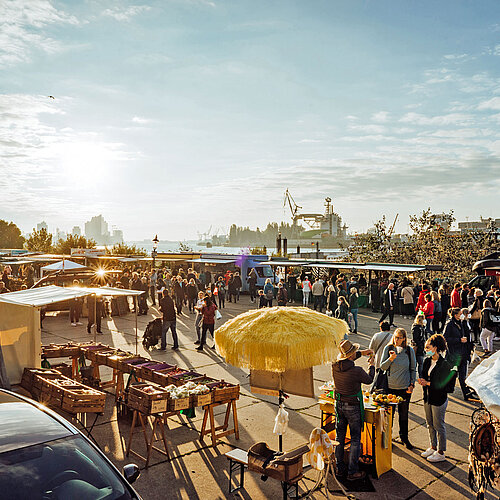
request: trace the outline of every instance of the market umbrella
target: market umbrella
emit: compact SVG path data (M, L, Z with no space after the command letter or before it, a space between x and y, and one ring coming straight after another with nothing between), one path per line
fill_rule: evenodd
M218 352L228 363L238 367L271 372L282 374L288 370L302 370L334 361L339 351L338 346L348 331L346 321L333 318L304 307L274 307L248 311L228 321L215 331L215 344ZM283 392L279 387L280 407L283 402ZM280 435L280 451L281 449L281 433Z

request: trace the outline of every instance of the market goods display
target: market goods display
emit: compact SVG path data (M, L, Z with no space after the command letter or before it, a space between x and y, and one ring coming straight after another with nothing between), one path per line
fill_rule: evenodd
M30 391L33 397L55 408L61 408L66 411L73 414L80 413L100 413L104 410L106 395L102 392L88 387L76 381L62 375L55 370L30 369L26 368L24 371L21 385L27 390Z
M199 407L214 403L225 403L239 398L240 386L222 380L218 380L196 372L147 358L100 343L87 342L83 343L70 343L62 345L56 345L42 346L42 354L49 353L51 357L78 357L83 356L97 365L107 366L125 374L135 373L136 377L148 384L136 384L130 387L129 396L130 406L146 413L160 412L157 408L162 408L164 403L151 403L155 401L166 401L166 409L160 411L175 411L192 407ZM60 377L60 372L55 372L51 377L56 378ZM26 380L26 384L33 388L33 382ZM144 402L136 401L142 397Z
M372 401L374 405L384 405L397 404L401 403L404 399L402 397L391 394L383 395L385 394L378 394L374 395L370 395L372 396L371 401ZM365 396L366 398L366 393Z

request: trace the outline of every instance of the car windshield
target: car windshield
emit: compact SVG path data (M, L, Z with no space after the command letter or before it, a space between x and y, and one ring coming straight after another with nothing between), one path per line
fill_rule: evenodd
M121 478L82 436L72 436L44 443L10 451L0 454L0 491L9 492L8 498L13 500L30 499L52 500L73 499L98 500L128 500L134 498L125 483L125 479Z
M261 277L273 277L273 273L271 267L269 266L260 266L255 268L257 272L257 274Z

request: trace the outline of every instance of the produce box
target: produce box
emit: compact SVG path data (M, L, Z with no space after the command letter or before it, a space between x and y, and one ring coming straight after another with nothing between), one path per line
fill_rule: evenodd
M164 368L159 369L155 369L153 373L153 382L161 386L165 386L169 384L169 376L168 376L170 372L177 369L177 365L169 365L164 362Z
M53 364L50 368L59 371L62 375L67 377L70 378L72 377L72 366L65 363L59 363L57 364Z
M183 410L191 407L190 406L191 400L189 395L188 397L182 398L176 398L178 399L170 398L168 401L168 410L171 411L176 411Z
M191 395L190 398L190 403L191 407L201 407L212 403L213 401L213 391L207 392L209 393L198 395Z
M85 356L88 360L92 361L97 362L97 354L102 351L110 351L110 347L106 345L101 344L98 344L94 345L90 345L86 347L85 352Z
M136 363L145 362L146 360L140 356L134 355L121 359L118 360L118 368L119 370L124 372L125 373L130 373L133 367L135 370L135 367L134 363Z
M150 360L147 363L139 365L137 369L137 376L142 379L153 382L153 375L154 367L160 364L156 361Z
M147 415L161 413L167 411L169 394L161 387L155 384L147 383L149 384L135 384L130 386L127 403L128 406L141 412Z
M77 357L81 355L81 347L77 344L70 343L66 344L60 345L51 344L47 346L42 346L42 355L48 358L67 357Z
M38 396L41 390L42 384L42 379L38 377L41 376L48 378L56 378L61 377L61 373L55 369L31 368L25 368L22 375L21 384L22 387L33 394L33 389L38 392Z
M42 386L40 396L39 398L41 402L48 404L53 407L62 407L63 396L66 389L78 389L82 388L82 384L63 376L61 378L57 378L50 380L46 379L42 379Z
M172 371L169 375L169 379L170 383L179 386L183 385L189 381L194 382L198 382L199 379L205 378L204 375L191 371L185 371L182 373L174 374Z
M63 388L62 409L70 413L102 413L104 410L106 399L106 394L95 389L92 389L80 384L80 388L70 389Z
M100 365L107 365L108 361L108 358L113 355L116 354L116 350L109 348L106 350L100 350L95 352L95 361Z
M240 387L239 385L231 384L222 380L208 385L212 389L214 393L213 402L224 402L229 401L233 399L239 399Z

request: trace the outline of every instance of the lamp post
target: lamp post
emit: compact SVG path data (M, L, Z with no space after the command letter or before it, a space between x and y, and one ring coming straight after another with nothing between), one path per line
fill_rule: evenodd
M157 235L156 234L153 240L152 239L153 245L152 254L153 262L152 267L153 265L153 269L155 269L155 259L157 255L158 244L159 242Z

